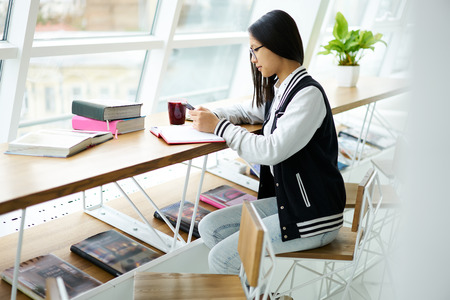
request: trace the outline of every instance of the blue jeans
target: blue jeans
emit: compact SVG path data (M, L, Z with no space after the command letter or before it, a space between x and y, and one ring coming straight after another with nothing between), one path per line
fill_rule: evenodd
M242 205L239 205L220 209L209 214L202 219L199 224L199 232L204 242L211 250L208 257L210 272L221 274L239 274L239 271L241 262L237 251L238 237L240 224ZM252 201L268 231L269 240L271 241L275 254L289 252L311 249L320 247L329 243L336 238L339 230L329 232L306 238L299 238L282 242L277 208L276 197Z

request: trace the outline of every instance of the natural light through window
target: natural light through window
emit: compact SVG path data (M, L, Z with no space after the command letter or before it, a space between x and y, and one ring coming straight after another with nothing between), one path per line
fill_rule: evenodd
M157 7L158 0L124 0L106 1L100 0L78 1L56 0L41 0L40 2L35 34L35 39L70 38L90 37L97 36L117 36L135 34L149 34L151 31Z
M39 125L50 120L60 120L71 115L71 104L73 99L92 99L107 98L124 99L136 102L136 95L145 57L145 51L130 51L128 52L113 53L37 58L31 59L26 85L26 91L22 108L22 125ZM70 126L70 122L66 122L64 127ZM27 131L35 128L26 127Z

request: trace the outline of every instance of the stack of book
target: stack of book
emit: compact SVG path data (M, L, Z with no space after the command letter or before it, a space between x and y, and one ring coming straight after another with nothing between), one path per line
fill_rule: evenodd
M145 117L141 115L141 111L142 103L131 102L119 100L101 99L97 99L95 100L74 100L72 103L72 112L74 115L72 119L72 125L73 129L83 130L106 131L111 131L114 135L127 133L145 129Z

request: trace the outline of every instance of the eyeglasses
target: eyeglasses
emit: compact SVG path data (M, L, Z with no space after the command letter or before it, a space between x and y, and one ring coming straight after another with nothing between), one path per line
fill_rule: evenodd
M250 48L249 49L250 53L253 57L256 61L257 60L256 53L254 52L256 52L261 48L265 46L263 45L260 46L254 49Z

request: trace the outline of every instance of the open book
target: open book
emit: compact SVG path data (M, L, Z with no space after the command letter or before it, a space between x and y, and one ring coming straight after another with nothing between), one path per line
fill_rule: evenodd
M155 136L163 138L167 144L179 144L198 143L221 142L225 142L224 139L214 134L210 133L201 132L195 129L190 125L170 125L166 126L157 126L151 127L150 132L154 134Z
M112 132L94 131L70 130L57 129L53 130L43 130L31 132L9 143L7 151L5 153L10 154L14 154L38 156L59 157L67 157L75 154L88 148L104 142L113 138Z

